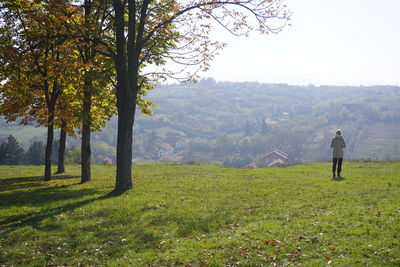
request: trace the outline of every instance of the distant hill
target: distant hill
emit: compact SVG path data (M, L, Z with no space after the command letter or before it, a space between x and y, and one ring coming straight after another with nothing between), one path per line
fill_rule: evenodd
M276 148L288 154L289 163L303 162L329 159L331 155L329 145L330 139L337 128L341 128L347 143L345 158L382 160L387 159L400 159L400 86L295 86L284 84L265 84L253 82L242 83L224 82L216 82L211 77L194 84L182 84L160 85L149 93L148 99L157 104L153 116L145 116L138 114L135 125L134 156L136 162L155 161L173 161L183 162L196 161L221 163L232 166L242 167L255 161L262 155ZM101 145L95 157L106 151L112 159L116 142L116 118L113 118L102 132L93 134L94 147ZM2 123L0 134L6 134L13 131L13 127L4 128ZM69 146L79 145L79 139L69 139ZM32 136L39 134L32 131ZM29 138L24 134L25 141Z

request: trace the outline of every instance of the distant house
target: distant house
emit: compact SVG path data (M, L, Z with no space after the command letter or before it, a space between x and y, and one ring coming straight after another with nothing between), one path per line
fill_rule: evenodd
M179 132L168 132L166 135L166 139L165 137L164 142L170 145L174 148L175 152L182 149L183 148L187 145L187 141L186 141L183 133Z
M263 155L259 160L259 167L264 168L275 167L279 167L286 166L287 164L288 159L288 155L285 153L277 149L275 149Z
M170 145L165 143L160 145L156 148L155 153L157 158L160 159L165 156L174 154L174 148Z
M113 160L109 157L103 155L99 155L97 158L97 162L102 164L105 165L111 165L113 164Z

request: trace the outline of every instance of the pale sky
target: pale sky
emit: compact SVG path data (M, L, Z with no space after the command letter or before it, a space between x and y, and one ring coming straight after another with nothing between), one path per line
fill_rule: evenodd
M254 33L248 38L232 36L222 30L219 34L228 45L214 60L211 64L211 69L202 77L212 77L219 81L255 81L269 83L351 85L400 85L400 0L285 0L293 13L291 25L278 34L260 36Z

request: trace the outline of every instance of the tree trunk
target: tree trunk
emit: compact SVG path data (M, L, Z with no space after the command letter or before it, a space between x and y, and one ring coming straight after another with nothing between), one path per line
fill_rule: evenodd
M132 180L131 176L132 168L132 151L133 129L136 105L136 96L133 90L129 86L129 81L127 78L127 73L123 71L118 73L117 74L118 83L117 86L117 96L118 118L117 152L117 160L116 183L115 190L118 192L123 192L132 188Z
M91 180L91 149L90 145L91 129L91 91L90 93L91 87L91 83L85 80L84 90L83 107L82 114L83 120L82 132L81 155L81 184Z
M60 140L58 158L58 168L56 173L59 174L65 172L65 163L64 165L65 157L66 139L66 129L67 125L65 121L62 121L60 133Z
M127 109L119 111L118 118L118 125L117 148L117 162L116 183L115 190L118 192L123 192L128 190L132 188L132 180L131 176L132 162L132 140L134 117L134 111Z
M116 162L117 166L115 191L120 192L126 191L132 188L131 172L132 162L132 130L134 118L134 115L129 108L130 104L129 97L130 93L128 83L127 62L125 46L126 46L125 31L125 20L124 15L125 8L121 0L113 0L113 4L115 12L116 46L116 55L115 60L117 79L117 94L118 122L117 147L117 157Z
M118 192L123 192L132 188L132 180L131 176L132 168L132 150L133 128L139 84L138 80L139 70L139 59L141 54L145 19L147 12L147 8L150 2L149 0L144 0L139 8L133 0L128 1L128 38L125 37L126 32L125 1L117 0L113 0L113 4L115 13L116 51L115 63L117 78L117 94L118 122L117 151L117 162L116 183L115 190ZM138 25L136 24L137 14L140 7L140 17Z
M51 176L51 172L52 158L51 160L52 154L52 149L54 137L54 107L49 107L48 125L47 128L48 128L47 135L47 140L45 152L45 166L44 181L50 181L52 177Z
M82 129L81 152L81 183L87 182L91 180L91 147L90 143L91 135L91 127L92 121L91 112L92 90L93 83L92 82L92 75L94 74L89 71L85 73L84 79L83 92L82 122ZM85 36L88 41L90 38L90 19L92 8L92 1L86 0L84 2L85 21L86 29ZM92 49L90 45L86 43L83 51L84 57L84 62L86 63L90 62L93 58Z

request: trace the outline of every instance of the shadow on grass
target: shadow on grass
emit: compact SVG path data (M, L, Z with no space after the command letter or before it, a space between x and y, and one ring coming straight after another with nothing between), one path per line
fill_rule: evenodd
M81 198L82 196L98 194L98 190L88 188L82 189L68 189L77 184L69 184L71 185L66 185L51 187L42 187L37 189L26 191L22 191L3 193L0 197L0 207L23 206L34 206L38 207L43 206L47 206L51 203L55 203L58 201L62 201Z
M107 205L96 213L90 213L90 219L98 219L98 223L85 225L86 229L77 228L77 229L90 232L96 238L92 241L101 243L109 258L117 258L133 247L136 252L158 249L162 246L163 235L157 229L170 225L176 225L177 237L187 237L198 234L205 234L217 231L234 221L231 212L224 207L212 214L205 215L197 214L178 214L165 212L168 207L167 205L152 205L142 204L127 212L123 209ZM45 203L40 210L24 214L5 217L0 219L0 232L6 239L17 233L26 231L23 227L30 227L42 232L49 232L53 231L64 230L63 222L58 221L58 216L65 213L70 213L95 202L120 196L124 193L112 191L100 196L92 196L101 192L97 190L81 189L68 190L68 185L57 188L48 188L27 192L23 196L24 200L18 200L18 192L13 196L20 205L30 203L26 200L33 199L37 194L42 195L37 198ZM60 205L49 207L45 205L58 200L68 200ZM87 214L78 212L76 220L84 220L89 219ZM78 239L73 242L75 247L87 246ZM122 238L127 238L130 243L130 247L121 241ZM107 241L112 241L114 245L107 245ZM50 193L47 200L42 199ZM77 197L86 198L82 201Z
M45 182L43 180L43 176L28 176L26 177L16 177L6 178L0 179L0 192L10 190L21 189L25 188L36 187L45 185ZM60 180L73 179L80 178L80 176L64 175L54 175L51 180Z
M165 207L151 207L139 208L133 212L133 210L121 216L119 212L112 215L109 214L110 210L103 210L91 216L99 218L99 222L94 234L98 240L109 240L114 242L118 242L118 238L127 238L136 252L142 252L148 250L160 249L162 245L162 240L167 237L159 230L165 227L165 231L169 232L172 226L175 230L171 234L177 238L188 238L216 232L223 228L229 228L234 222L234 215L228 210L222 208L214 214L203 215L198 213L184 214L172 214L164 211ZM129 249L125 247L108 246L106 249L110 254L108 255L113 258L112 251L115 250L118 252ZM98 231L99 227L104 230Z
M342 177L336 177L332 179L334 180L332 181L342 181L346 178Z
M58 206L53 208L45 208L39 211L30 212L22 215L10 216L4 219L0 220L0 231L4 231L5 234L22 227L29 225L35 228L40 228L40 222L48 218L50 218L66 212L71 211L86 205L93 202L109 198L116 195L110 193L99 197L95 197L76 202ZM98 193L100 191L87 189L83 189L81 190L77 190L66 192L57 192L61 194L66 194L63 196L58 198L58 200L63 199L72 199L77 197L81 197ZM37 194L37 191L31 191L27 192L33 195ZM47 199L50 200L54 201L54 199ZM43 199L43 195L41 198ZM50 202L46 202L47 204Z

